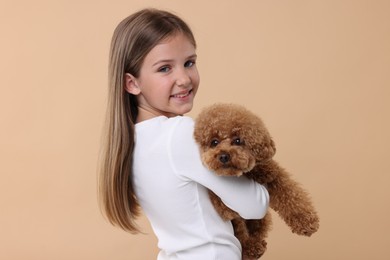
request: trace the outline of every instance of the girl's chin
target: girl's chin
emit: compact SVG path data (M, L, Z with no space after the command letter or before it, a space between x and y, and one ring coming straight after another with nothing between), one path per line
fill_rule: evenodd
M184 106L181 106L176 109L173 109L172 113L170 113L174 116L180 116L185 114L191 111L193 106L192 103L189 103Z
M190 112L192 110L194 97L193 98L192 92L190 95L182 99L177 99L171 98L171 103L173 110L174 110L183 114Z

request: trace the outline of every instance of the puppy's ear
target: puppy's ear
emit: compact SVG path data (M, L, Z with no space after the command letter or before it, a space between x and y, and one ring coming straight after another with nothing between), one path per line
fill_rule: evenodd
M270 142L270 147L272 151L271 153L272 153L271 157L273 157L276 152L276 147L275 143L271 137Z
M276 153L276 149L274 141L271 139L267 139L269 140L266 140L262 143L259 154L259 158L258 159L262 160L267 161L272 158L275 154Z
M201 124L198 119L195 123L194 134L193 132L194 138L196 142L200 147L203 152L206 148L206 145L207 139L204 135L204 131L202 127L201 128Z

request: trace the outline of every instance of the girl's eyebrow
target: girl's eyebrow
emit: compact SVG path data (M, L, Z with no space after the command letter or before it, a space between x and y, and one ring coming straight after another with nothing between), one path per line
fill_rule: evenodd
M174 61L174 59L162 59L164 60L159 60L152 65L153 67L161 63L170 63ZM193 54L189 56L186 59L186 60L191 59L195 59L197 58L197 54Z
M186 58L189 59L193 59L197 58L197 54L192 54L194 55L190 55L189 57Z
M152 65L153 67L161 63L169 63L173 61L173 59L162 59L164 60L160 60L155 63Z
M197 59L197 54L192 54L194 55L190 55L188 58L187 56L187 60L196 59Z

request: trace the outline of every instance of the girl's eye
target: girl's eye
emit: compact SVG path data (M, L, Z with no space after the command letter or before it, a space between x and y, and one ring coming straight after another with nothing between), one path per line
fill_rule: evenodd
M242 145L245 143L239 138L234 138L232 142L232 145Z
M219 141L217 139L213 139L210 144L210 147L214 148L215 147L219 144Z
M158 72L168 72L170 70L169 66L164 66L160 68L159 67Z
M185 62L184 66L186 67L190 67L194 66L195 62L194 60L190 60L186 62Z

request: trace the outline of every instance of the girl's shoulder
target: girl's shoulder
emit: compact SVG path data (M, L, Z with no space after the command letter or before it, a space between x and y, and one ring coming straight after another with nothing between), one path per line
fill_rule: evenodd
M186 125L190 126L194 126L194 121L191 117L185 116L178 116L170 118L167 120L171 120L177 124L182 126Z
M194 125L194 121L191 117L185 116L174 116L176 117L171 117L169 118L165 117L161 117L159 124L160 124L167 128L182 130L189 130L187 129L193 130Z
M169 135L169 136L173 135L177 137L185 138L192 137L194 128L194 121L191 117L185 116L178 116L169 118L164 116L159 116L154 118L146 120L136 124L136 132L139 133L158 135Z
M182 134L186 136L193 135L194 125L195 124L193 119L191 117L185 116L177 116L175 117L170 118L167 120L167 124L169 124L175 134L175 135Z

